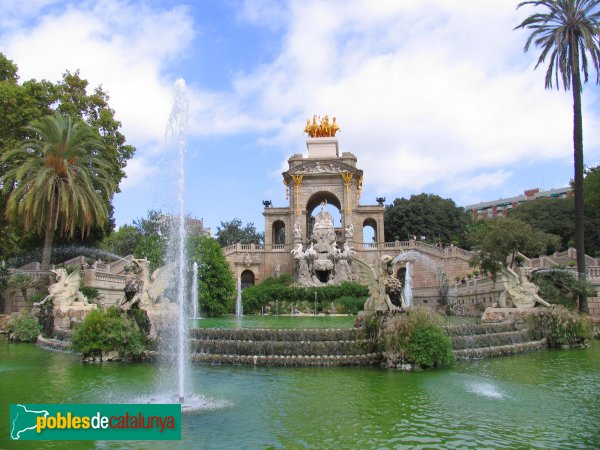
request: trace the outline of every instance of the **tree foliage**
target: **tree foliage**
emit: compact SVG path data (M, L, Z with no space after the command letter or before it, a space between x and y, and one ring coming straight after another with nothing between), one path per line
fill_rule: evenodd
M538 230L526 223L511 217L495 220L484 220L480 221L468 231L467 238L477 254L472 263L479 266L484 274L490 274L494 279L501 268L501 263L506 265L510 256L510 267L514 266L515 257L518 252L530 257L537 256L550 245L558 246L559 237Z
M26 231L32 229L38 232L45 232L42 267L49 267L52 247L55 232L73 237L77 229L85 236L93 226L102 227L108 219L107 203L117 187L110 175L111 164L103 159L103 148L99 134L87 124L56 112L33 121L27 129L32 132L32 137L24 140L19 147L5 152L0 160L10 166L2 175L3 188L10 191L7 201L5 216L12 221L23 226Z
M575 309L577 305L577 299L583 288L588 296L595 296L595 291L592 285L586 280L581 280L576 277L575 273L564 268L559 268L552 270L546 270L533 272L532 277L532 281L540 288L539 295L544 299L550 303L564 306L569 309Z
M600 256L600 165L586 170L584 181L585 211L585 240L586 252L591 255Z
M264 240L264 233L258 232L254 224L250 222L243 226L241 219L234 218L232 221L221 222L220 226L217 227L216 237L219 244L223 247L237 243L248 244L262 244Z
M233 274L221 248L216 240L202 235L193 235L188 238L187 251L189 261L187 266L191 267L194 261L198 262L198 297L202 314L208 316L217 316L230 312L233 305L233 298L235 291L235 283Z
M412 195L410 199L400 198L395 199L392 205L386 207L384 219L386 240L390 241L397 240L406 240L413 236L425 236L429 242L458 243L463 228L468 222L468 215L463 208L459 207L450 199L444 199L436 195L422 193L418 195Z
M79 72L66 71L61 80L56 82L32 79L20 83L17 65L0 52L0 142L0 154L4 155L7 151L17 148L23 140L33 137L33 131L26 126L31 122L56 112L83 120L98 132L103 146L102 159L110 165L110 175L117 192L119 183L125 175L124 170L128 160L133 156L135 148L127 144L125 137L120 130L121 124L115 117L115 112L109 105L109 95L99 86L90 91L88 82L80 76ZM13 187L9 186L0 190L0 254L6 257L12 257L41 246L43 238L32 232L26 232L18 225L10 223L5 219L5 210L6 200ZM112 198L104 199L108 213L108 220L103 228L94 227L84 242L89 245L99 241L105 232L109 232L115 226L112 217ZM0 163L0 177L17 162L9 160ZM59 238L56 242L65 243L71 239L66 237L64 242Z
M547 233L556 235L560 237L560 245L555 248L551 247L547 249L545 253L550 254L556 251L566 250L570 246L574 245L574 233L575 229L573 213L574 209L573 198L539 198L534 200L525 202L521 204L510 212L510 217L522 221L539 230Z
M102 249L114 254L121 256L133 255L143 235L139 229L132 225L125 225L120 227L117 231L114 231L102 241L101 245Z

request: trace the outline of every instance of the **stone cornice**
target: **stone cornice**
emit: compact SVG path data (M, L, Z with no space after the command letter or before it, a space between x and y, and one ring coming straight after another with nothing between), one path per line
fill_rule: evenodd
M332 160L316 160L314 161L308 161L298 165L283 173L283 176L287 179L291 178L292 175L309 175L332 174L340 174L346 172L362 177L363 171L343 162Z

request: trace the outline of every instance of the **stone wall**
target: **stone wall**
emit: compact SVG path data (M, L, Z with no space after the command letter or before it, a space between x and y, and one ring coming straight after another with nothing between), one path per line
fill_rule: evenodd
M596 317L600 317L600 296L596 296L598 297L589 297L588 300L588 305L590 313L590 315Z
M20 290L8 288L2 293L4 307L0 314L5 314L9 315L13 313L18 312L22 310L31 308L32 304L24 298ZM45 289L29 288L26 293L29 299L33 296L42 292L46 293Z

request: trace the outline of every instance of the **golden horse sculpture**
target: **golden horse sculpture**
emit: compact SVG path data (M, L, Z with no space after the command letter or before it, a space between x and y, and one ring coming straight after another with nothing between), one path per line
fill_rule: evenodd
M303 133L307 133L309 137L313 138L320 137L334 137L340 129L336 122L336 118L334 116L331 123L329 121L329 115L322 118L320 116L314 115L312 121L308 119ZM317 124L317 119L319 120L319 124Z

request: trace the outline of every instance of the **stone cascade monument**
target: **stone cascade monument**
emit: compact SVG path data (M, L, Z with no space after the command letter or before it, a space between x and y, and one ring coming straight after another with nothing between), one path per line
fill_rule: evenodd
M327 202L322 202L320 211L316 216L311 237L310 244L305 249L301 242L297 242L291 253L294 259L295 277L298 283L305 286L317 286L331 284L338 284L344 281L349 281L353 279L352 266L353 255L356 253L346 241L342 248L338 247L333 218L325 208ZM301 241L301 228L297 222L294 227L294 234L297 241Z

